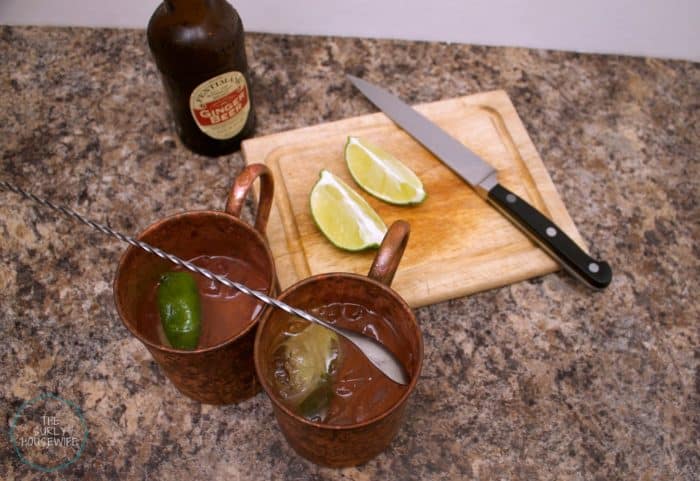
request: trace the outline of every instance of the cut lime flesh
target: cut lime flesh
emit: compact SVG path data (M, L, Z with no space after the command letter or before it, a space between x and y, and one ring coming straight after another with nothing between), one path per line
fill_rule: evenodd
M358 251L379 246L387 230L386 225L369 204L356 192L344 182L330 172L324 169L320 172L320 177L310 193L310 204L312 217L323 234L336 246L342 249L353 251Z
M345 160L352 177L365 191L378 198L389 203L400 205L418 204L425 200L426 194L422 182L414 172L391 154L376 146L372 145L357 137L349 136L344 150Z

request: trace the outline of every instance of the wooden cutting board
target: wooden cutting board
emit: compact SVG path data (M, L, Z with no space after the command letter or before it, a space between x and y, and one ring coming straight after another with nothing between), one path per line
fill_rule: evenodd
M266 163L275 177L275 199L267 231L282 289L310 275L328 272L368 273L375 252L349 253L338 249L329 243L316 227L310 214L308 198L320 170L326 168L354 187L372 205L388 226L397 219L404 219L411 224L411 237L392 286L413 308L504 285L555 271L558 265L428 151L380 112L247 140L241 146L246 163ZM498 169L499 182L525 199L555 222L576 242L585 247L513 105L504 91L495 91L419 105L417 109ZM348 135L360 136L392 153L421 177L428 195L423 204L411 207L393 206L378 200L361 190L351 179L343 158L343 148Z

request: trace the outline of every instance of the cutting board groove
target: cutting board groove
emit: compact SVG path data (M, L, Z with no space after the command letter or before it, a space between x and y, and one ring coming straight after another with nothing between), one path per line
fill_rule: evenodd
M367 273L375 252L347 253L332 246L317 229L309 213L308 196L321 168L329 169L355 188L343 159L343 149L347 135L360 136L392 153L414 170L424 183L428 197L422 205L407 207L391 206L357 189L388 224L400 218L411 223L411 238L392 286L414 307L430 304L552 272L558 269L558 265L545 254L437 159L380 112L246 140L241 146L246 163L264 162L272 170L275 180L275 199L267 231L282 289L308 276L325 272ZM499 181L543 212L585 249L583 242L506 92L494 91L415 106L421 112L498 169Z

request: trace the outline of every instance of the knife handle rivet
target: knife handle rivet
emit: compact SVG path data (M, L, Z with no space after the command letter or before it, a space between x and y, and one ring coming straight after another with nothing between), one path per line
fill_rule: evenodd
M594 273L598 273L599 271L599 266L597 263L593 262L589 264L588 268L590 272Z
M507 194L506 197L506 201L511 204L514 204L516 201L516 196L512 194Z
M557 232L557 230L553 227L549 226L551 227L547 227L546 232L547 236L551 237L552 238L556 236Z

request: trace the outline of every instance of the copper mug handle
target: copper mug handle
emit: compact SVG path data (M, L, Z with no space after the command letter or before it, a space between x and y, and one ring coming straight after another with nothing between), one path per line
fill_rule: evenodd
M260 194L254 228L264 236L272 204L274 192L274 183L272 174L266 165L262 164L251 164L245 168L235 180L227 199L225 211L232 216L239 218L248 193L255 180L259 177L261 183L260 190Z
M410 233L410 226L407 221L400 220L396 220L389 228L378 250L368 274L369 277L386 285L390 286L400 262L408 241Z

